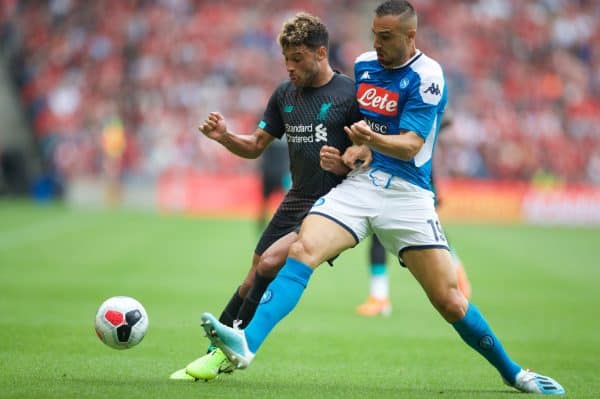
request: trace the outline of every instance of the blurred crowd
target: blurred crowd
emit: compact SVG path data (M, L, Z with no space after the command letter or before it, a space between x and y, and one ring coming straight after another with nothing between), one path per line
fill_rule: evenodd
M239 159L197 133L197 127L209 111L218 110L228 119L230 130L252 133L273 89L286 75L280 49L275 40L283 21L301 9L319 15L330 28L332 61L338 70L351 74L354 57L371 48L370 25L375 2L356 0L226 1L186 0L100 0L89 2L74 0L2 0L0 20L2 51L10 57L11 72L46 165L67 179L123 172L124 178L154 178L170 167L188 167L206 171L244 172L252 170L256 164ZM600 3L596 0L485 0L456 1L412 0L421 16L416 46L442 63L448 80L453 124L442 134L436 154L437 175L520 180L549 180L559 182L600 184Z

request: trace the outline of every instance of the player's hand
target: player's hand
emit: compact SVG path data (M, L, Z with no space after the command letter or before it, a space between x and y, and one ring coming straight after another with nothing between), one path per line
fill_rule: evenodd
M369 126L363 119L353 124L349 127L344 127L345 131L354 144L359 145L369 145L369 142L372 141L375 134Z
M322 169L341 176L346 175L350 169L346 166L342 160L342 157L339 150L334 147L325 145L321 147L320 154L320 165Z
M199 126L199 131L209 138L218 141L226 134L227 128L224 117L220 113L216 112L211 112L208 116L206 120Z
M352 169L367 169L370 165L372 161L372 152L369 147L364 145L360 146L354 145L347 148L342 156L342 160L346 166Z

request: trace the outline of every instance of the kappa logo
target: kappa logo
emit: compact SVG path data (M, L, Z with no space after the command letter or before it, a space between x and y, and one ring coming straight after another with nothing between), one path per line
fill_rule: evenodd
M363 80L370 79L370 76L368 71L366 71L361 75L360 80Z
M423 92L425 93L429 93L433 95L438 96L442 93L441 92L439 88L439 85L435 83L433 83Z
M315 127L315 142L318 142L323 141L327 142L327 128L322 124L320 124Z

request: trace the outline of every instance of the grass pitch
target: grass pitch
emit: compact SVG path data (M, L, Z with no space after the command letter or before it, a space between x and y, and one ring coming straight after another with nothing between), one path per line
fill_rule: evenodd
M250 368L208 383L169 382L167 376L203 353L208 342L198 324L201 311L210 311L218 315L247 270L258 234L252 221L198 219L121 211L79 211L60 206L40 206L17 202L0 202L0 398L390 398L496 398L523 397L503 384L496 372L484 359L463 344L452 328L435 313L411 275L390 258L394 313L388 318L364 319L354 315L354 308L367 296L366 244L343 254L332 268L323 265L314 275L298 307L270 335ZM600 273L597 250L600 243L600 229L545 228L521 226L446 225L446 229L463 260L473 286L473 300L483 312L513 358L522 365L555 377L566 389L568 398L600 398L600 381L597 376L600 348L598 313ZM149 312L150 328L144 341L132 350L118 351L104 346L94 334L93 317L102 300L114 295L130 295L141 301Z

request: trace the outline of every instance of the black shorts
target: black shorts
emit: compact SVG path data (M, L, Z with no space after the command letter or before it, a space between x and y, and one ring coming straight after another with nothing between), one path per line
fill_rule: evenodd
M273 217L265 229L255 249L256 255L261 255L274 243L282 237L292 232L298 232L302 221L305 217L317 198L299 198L289 192L280 204Z

